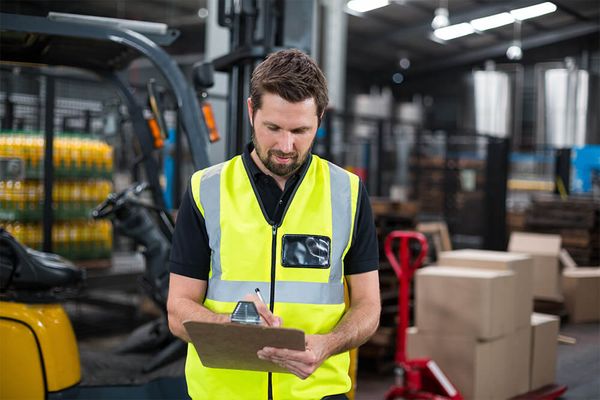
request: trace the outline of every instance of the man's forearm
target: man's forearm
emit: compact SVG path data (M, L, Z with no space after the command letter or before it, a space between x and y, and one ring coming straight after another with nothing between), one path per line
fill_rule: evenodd
M359 346L365 342L377 329L381 308L379 292L379 284L378 271L373 271L348 276L348 280L351 306L332 331L326 334L306 335L306 351L299 351L266 347L257 352L258 358L276 363L302 379L309 377L324 361L331 356Z
M359 305L352 306L330 334L317 335L306 335L306 351L298 351L265 347L257 352L258 358L273 362L283 367L301 379L305 379L313 373L325 360L331 356L359 346L367 340L376 330L379 321L380 307L379 303L366 302Z
M363 344L371 337L378 327L380 314L380 305L378 301L377 303L369 303L361 304L351 307L343 317L331 333L327 335L328 347L329 356L337 354L357 347Z
M219 314L215 313L193 300L184 298L170 300L167 305L168 311L168 315L169 327L172 333L176 336L189 343L190 339L183 325L183 321L191 320L207 322L221 323L229 321L229 316L225 314Z

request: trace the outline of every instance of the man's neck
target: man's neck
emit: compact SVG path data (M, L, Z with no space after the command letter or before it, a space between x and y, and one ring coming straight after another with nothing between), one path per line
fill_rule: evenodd
M273 173L264 165L258 156L256 149L253 149L250 155L252 159L260 170L262 172L267 175L272 177L276 182L278 186L283 191L286 183L289 177L290 176L284 177L280 176Z

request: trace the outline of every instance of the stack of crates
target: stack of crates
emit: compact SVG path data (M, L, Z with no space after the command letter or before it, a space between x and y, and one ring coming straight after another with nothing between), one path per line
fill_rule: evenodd
M112 228L109 221L95 221L91 219L91 210L108 196L112 189L113 151L111 146L87 134L60 133L55 136L53 157L54 173L53 194L53 219L52 234L53 252L74 260L108 258L112 249ZM43 177L44 137L38 132L0 131L0 160L8 160L19 163L21 172L16 178L6 174L0 177L0 224L18 240L24 244L35 249L42 249L42 218L44 195Z

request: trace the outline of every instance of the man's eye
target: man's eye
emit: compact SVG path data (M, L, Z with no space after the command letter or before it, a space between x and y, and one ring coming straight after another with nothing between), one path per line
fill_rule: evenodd
M274 126L270 126L267 128L271 131L278 131L279 129L279 128Z

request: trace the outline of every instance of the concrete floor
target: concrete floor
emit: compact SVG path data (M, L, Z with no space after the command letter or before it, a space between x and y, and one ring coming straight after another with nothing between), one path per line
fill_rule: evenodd
M591 324L562 324L560 334L576 338L577 344L559 344L556 379L556 383L568 386L567 393L560 399L569 400L600 400L600 324L593 323ZM374 400L383 399L386 392L394 383L393 372L379 373L363 369L359 366L357 390L355 400Z
M561 327L561 334L575 338L577 343L572 345L560 344L558 348L557 378L555 383L567 385L569 389L561 399L570 400L600 400L600 324L573 324L563 323ZM118 326L124 330L116 338L122 339L124 331L130 331L131 327L126 325L136 325L140 323L131 315L124 314L122 319L115 318L115 312L109 312L102 306L102 311L92 312L81 306L74 308L66 307L75 323L78 336L84 336L82 351L88 348L111 348L114 343L115 337L107 339L105 334L101 340L95 336L102 333L102 328ZM131 399L156 398L185 398L184 391L185 384L183 379L168 378L153 382L149 385L128 388L120 387L115 397L111 396L106 393L80 393L80 395L66 398L122 398L124 388L131 391L127 397ZM385 392L395 383L391 366L386 372L380 373L363 362L359 367L356 400L374 400L383 399ZM177 395L173 395L175 389L179 391ZM100 390L96 388L83 389L88 390ZM162 385L159 391L158 384ZM152 392L152 396L147 395Z

